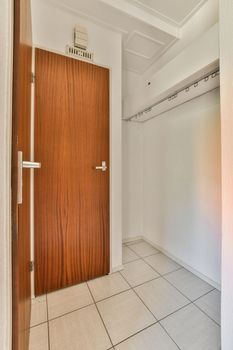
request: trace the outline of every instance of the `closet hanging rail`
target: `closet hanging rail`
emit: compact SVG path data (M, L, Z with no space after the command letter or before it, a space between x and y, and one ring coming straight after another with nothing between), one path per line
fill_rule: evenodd
M193 88L197 89L201 82L207 82L211 79L215 78L220 75L219 67L213 71L189 84L182 88L177 90L173 93L146 108L135 114L127 118L123 119L123 120L127 121L144 122L155 117L156 117L156 115L142 121L140 121L140 118L152 111L152 109L156 107L162 103L166 101L171 102L178 98L179 94L184 93L184 92L188 94L192 87ZM171 109L176 107L176 106L169 108ZM207 90L209 91L213 90L212 88L211 90ZM186 100L184 103L187 102ZM182 103L178 104L181 105Z

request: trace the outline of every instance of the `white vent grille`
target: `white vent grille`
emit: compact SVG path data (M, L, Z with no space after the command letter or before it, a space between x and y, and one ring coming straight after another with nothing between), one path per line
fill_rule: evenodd
M81 58L81 59L89 61L93 61L93 53L90 52L85 50L85 51L68 45L66 47L66 53L77 58Z
M87 50L88 42L88 36L86 28L80 26L76 26L74 30L74 46L83 50Z

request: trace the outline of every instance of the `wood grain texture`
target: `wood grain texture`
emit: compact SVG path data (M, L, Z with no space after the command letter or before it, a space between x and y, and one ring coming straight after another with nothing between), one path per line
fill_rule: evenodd
M98 66L42 50L36 48L35 121L35 158L42 163L41 169L35 174L35 287L37 295L71 285L109 273L109 170L105 172L95 170L95 165L100 165L102 160L106 161L109 169L109 70Z
M23 205L17 205L17 186L18 172L17 168L18 162L18 150L23 151L24 159L29 159L30 155L30 122L31 100L31 65L32 61L31 34L31 12L29 0L16 0L14 3L14 51L13 74L13 96L12 135L12 280L13 284L12 289L13 293L12 298L13 307L12 324L12 346L13 350L24 350L28 349L30 319L30 302L31 298L29 265L30 259L30 219L29 215L30 203L30 174L28 170L23 172Z

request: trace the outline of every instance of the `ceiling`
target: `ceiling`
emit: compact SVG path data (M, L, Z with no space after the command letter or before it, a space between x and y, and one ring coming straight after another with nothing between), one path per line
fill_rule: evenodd
M149 12L154 15L159 17L165 21L175 24L179 26L183 25L200 7L205 1L199 0L126 0L130 3Z
M139 74L145 73L149 67L153 64L177 41L181 38L181 28L188 19L208 0L52 0L53 3L73 11L98 23L121 33L123 41L123 65L124 69Z

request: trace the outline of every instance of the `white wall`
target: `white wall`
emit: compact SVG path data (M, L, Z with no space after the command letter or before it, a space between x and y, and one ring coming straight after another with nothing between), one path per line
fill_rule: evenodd
M219 90L215 90L164 114L142 125L143 126L143 230L145 237L193 269L220 285L221 276L220 272L221 266L221 218L220 135L220 121Z
M11 188L10 184L11 178L11 109L12 102L11 100L12 82L12 50L13 34L12 30L13 18L13 6L12 1L6 0L1 2L0 21L0 107L0 180L0 266L0 349L5 350L11 350L11 262L11 209L10 205L11 193Z
M81 17L75 12L61 10L51 5L50 1L40 0L32 0L33 36L34 45L64 53L66 44L72 44L74 25L79 24L87 28L89 37L89 45L88 49L94 52L94 60L96 64L108 66L111 70L111 93L110 97L111 105L111 131L110 129L111 141L110 151L111 157L111 252L111 266L113 270L118 268L122 264L121 249L122 232L121 219L122 214L121 201L121 162L122 158L121 147L121 134L122 130L121 121L121 116L122 112L121 105L122 76L121 55L121 35L117 33L97 25Z
M122 171L123 175L122 182L123 180L122 208L123 212L122 217L122 223L123 239L128 239L141 236L143 232L142 221L142 150L142 140L141 125L137 123L131 123L124 121L123 124L123 135L122 133L123 144L122 148L123 154L123 160Z
M131 94L136 93L141 83L141 75L138 74L130 71L126 70L123 69L122 74L122 92L123 98Z
M123 122L123 230L124 240L141 235L162 249L167 253L199 275L220 288L221 272L221 199L220 120L219 89L218 89L189 102L143 124Z
M222 316L222 350L233 350L233 47L232 43L233 31L233 4L232 0L220 0L220 35L221 91L221 111L222 165Z

